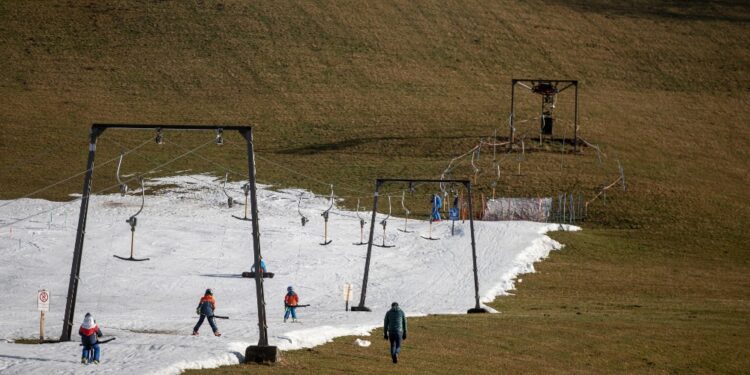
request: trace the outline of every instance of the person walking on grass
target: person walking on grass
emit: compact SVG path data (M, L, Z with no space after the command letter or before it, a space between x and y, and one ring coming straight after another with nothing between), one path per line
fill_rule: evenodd
M83 347L81 363L86 365L91 357L91 363L95 364L99 364L100 356L100 347L97 339L102 336L102 332L98 326L90 313L86 313L85 317L79 330Z
M288 286L287 290L287 294L285 295L284 302L285 308L284 323L286 323L291 314L292 322L297 322L296 309L299 301L299 297L294 291L292 286Z
M194 337L199 335L199 329L205 319L208 318L209 325L210 325L215 336L219 337L221 334L218 330L215 321L214 315L214 311L216 308L216 303L211 289L207 289L204 295L201 299L197 308L196 311L200 316L199 320L195 326L193 332Z
M390 341L390 351L392 360L394 364L398 362L398 356L400 352L402 340L406 340L407 334L407 320L403 311L399 307L398 302L393 302L389 311L385 314L384 323L384 339Z

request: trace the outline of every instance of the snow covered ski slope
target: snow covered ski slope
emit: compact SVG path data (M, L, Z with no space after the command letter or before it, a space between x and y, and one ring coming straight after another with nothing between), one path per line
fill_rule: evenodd
M234 219L231 215L243 216L243 207L226 208L226 199L212 176L198 175L149 180L147 186L165 185L156 195L147 196L144 211L139 215L135 239L135 257L150 257L149 261L128 263L112 256L130 256L130 226L124 221L140 207L140 196L100 195L91 198L75 319L75 333L85 313L92 312L104 334L118 339L102 346L101 365L81 365L79 341L58 344L22 345L11 343L14 339L38 336L37 289L45 288L51 292L51 307L47 317L47 337L58 338L61 332L79 205L28 199L1 202L0 226L39 212L33 219L0 229L0 282L4 296L0 314L0 373L11 374L95 373L100 374L177 374L188 368L215 367L239 362L246 347L258 342L254 281L239 276L252 265L251 222ZM276 277L264 280L270 342L284 350L315 346L341 335L368 335L371 329L382 324L382 317L394 300L411 316L441 313L463 313L475 304L468 223L456 223L456 235L451 237L449 221L434 225L432 235L442 240L430 241L419 238L427 232L427 221L409 220L410 234L397 231L403 220L393 216L386 240L393 248L374 247L366 303L374 312L345 312L342 291L345 282L355 285L353 304L358 304L366 247L353 245L361 236L357 213L333 209L329 222L330 245L322 247L323 221L319 214L329 206L325 198L306 200L302 210L311 221L302 228L297 210L298 190L272 191L259 188L261 247L266 264ZM527 222L475 222L481 298L485 303L513 288L513 277L533 270L532 264L562 246L544 234L559 225ZM194 310L205 288L212 288L217 301L217 314L230 316L230 320L216 320L223 337L214 337L205 323L199 336L190 336L197 317ZM283 297L290 284L309 307L297 311L302 324L283 324ZM381 231L376 230L375 243L382 242ZM239 192L241 182L230 187Z

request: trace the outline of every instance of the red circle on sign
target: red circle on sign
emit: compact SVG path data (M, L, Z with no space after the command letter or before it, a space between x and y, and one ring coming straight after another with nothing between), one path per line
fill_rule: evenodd
M44 303L48 301L48 294L45 292L41 292L39 297L40 301Z

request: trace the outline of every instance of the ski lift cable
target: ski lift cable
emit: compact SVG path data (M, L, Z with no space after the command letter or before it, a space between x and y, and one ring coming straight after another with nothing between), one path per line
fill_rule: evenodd
M206 157L200 154L196 153L195 156L218 167L222 169L227 173L230 173L234 175L238 176L242 178L248 177L244 174L236 171L224 165ZM182 146L177 143L173 141L169 143L173 144L183 150L187 150L187 147ZM229 190L238 193L242 191L237 189L230 188ZM224 144L230 144L230 142L224 139ZM200 181L194 178L192 179Z
M142 173L138 176L135 176L124 181L126 183L131 182L146 174L152 173L160 168L170 164L190 154L195 152L209 144L214 142L214 139L211 140L203 144L168 161ZM0 229L6 228L24 221L28 220L37 216L51 212L67 206L83 198L81 197L77 197L74 199L64 203L59 206L44 210L23 218L11 222L6 224L0 225ZM89 197L112 189L119 186L118 183L90 193ZM149 139L149 143L153 140Z
M493 146L496 145L500 145L500 146L509 144L511 142L503 142L499 143L493 142L489 142L485 140L480 140L479 144L474 147L465 153L455 158L450 161L448 166L441 175L439 179L445 179L449 176L451 171L458 167L460 164L460 160L470 154L472 155L471 161L471 165L474 171L475 175L478 171L478 167L476 166L475 161L476 151L483 145ZM503 161L507 157L510 155L510 150L500 156L499 161ZM445 191L444 190L444 185L445 184L441 183L441 190ZM498 161L496 153L493 161Z
M329 182L327 182L301 172L295 170L283 164L273 161L258 154L255 154L256 159L261 160L268 163L286 170L297 175L304 177L310 180L318 183L324 185L333 185ZM350 188L337 184L340 190L348 191L360 194L361 195L368 193L362 191ZM240 147L236 144L232 144L233 147Z
M209 186L222 189L226 195L226 188L227 176L225 176L225 181L223 187L216 183L209 182L201 180L190 175L185 176L205 186ZM203 158L200 154L197 153L194 155L216 165L223 169L229 173L239 174L226 167L207 158ZM134 155L137 156L143 160L148 162L155 166L159 165L159 163L141 154L142 153L135 152ZM170 140L169 144L178 147L184 151L189 149L186 147L182 146L178 143ZM230 187L231 188L227 189L233 192L240 193L243 191L240 189L235 189ZM111 141L121 146L121 144L113 140Z
M256 158L263 161L268 163L279 167L297 175L304 177L320 184L329 185L333 185L329 182L327 182L306 174L302 173L291 168L281 163L275 162L260 155L256 154ZM342 190L357 193L361 195L366 195L370 193L359 190L353 189L348 187L344 187L340 184L336 184L339 186L339 190ZM347 196L339 195L338 198L354 198L358 196ZM313 197L322 197L324 196L312 193ZM233 147L240 147L235 144L232 144Z
M465 153L458 156L454 158L449 162L448 166L444 171L442 175L443 176L448 173L449 173L453 166L453 165L456 161L461 159L473 153L478 147L479 146L476 146L471 149Z
M266 158L261 156L257 156L258 159L269 163L282 168L288 171L316 182L321 184L333 186L330 182L323 181L316 178L292 169L282 164L277 163ZM341 190L352 192L360 194L368 194L362 191L345 187L341 187L341 184L337 184Z
M247 178L246 174L236 171L222 164L204 156L200 154L195 154L195 156L220 168L227 172L237 176L241 178ZM222 144L228 145L242 150L246 150L243 147L224 139ZM274 184L261 180L256 177L256 182L265 185L272 185ZM228 189L233 192L240 193L244 191L241 189L237 189L232 188ZM187 150L187 148L178 144L174 142L169 142L174 144L178 147L184 150ZM197 179L193 178L193 179L202 183L206 185L206 183Z
M86 173L90 170L87 169L61 180L46 186L20 197L3 204L0 207L1 208L19 201L20 199L24 199L35 195L41 192L66 182L69 181ZM151 138L147 139L147 140L135 147L126 151L125 154L126 155L152 142ZM96 166L98 168L118 160L121 156L118 156L111 159L105 161ZM110 141L114 141L110 139Z
M246 174L238 172L224 165L206 157L200 154L195 153L195 156L218 167L222 169L226 172L245 178L247 177ZM181 145L172 141L171 143L183 150L187 150L187 147ZM231 143L225 139L223 144L229 144Z
M225 171L224 178L224 183L221 187L216 183L203 181L192 176L188 175L187 177L200 183L206 185L220 187L226 196L230 199L234 199L228 193L227 195L227 190L236 193L241 193L244 191L242 189L238 189L232 188L227 189L226 186L229 179L229 173L233 174L246 179L246 175L235 171L227 167L200 154L196 153L195 156L216 166L224 170ZM188 149L187 147L183 146L176 142L172 141L169 143L176 146L184 151ZM144 159L149 160L153 164L155 162L143 157Z

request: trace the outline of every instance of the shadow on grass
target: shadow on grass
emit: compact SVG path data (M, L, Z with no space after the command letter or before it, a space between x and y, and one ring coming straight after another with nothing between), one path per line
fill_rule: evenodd
M456 136L441 136L419 137L388 136L386 137L371 137L353 138L335 142L313 144L301 147L282 149L276 152L280 154L299 155L308 155L328 151L337 151L355 147L366 144L393 141L416 140L433 140L438 141L462 139L470 139L475 140L482 137L481 135L460 135Z
M561 1L557 0L558 5L564 6L579 12L591 12L614 16L620 16L642 18L652 18L671 19L677 21L719 21L743 23L750 21L750 3L743 0L704 1L675 1L651 2L639 1L625 2L601 0L595 1L569 0Z

